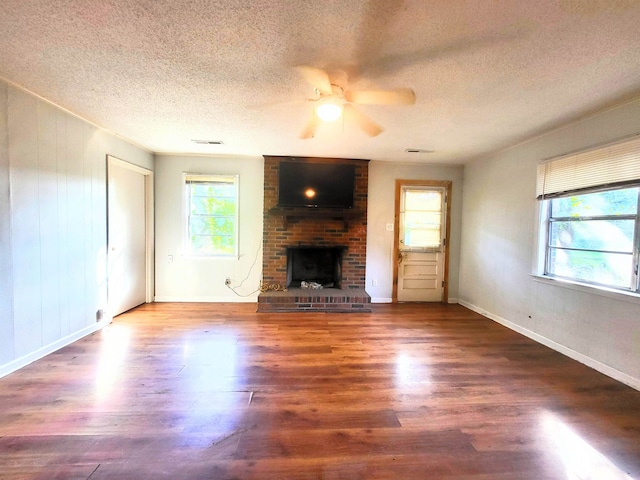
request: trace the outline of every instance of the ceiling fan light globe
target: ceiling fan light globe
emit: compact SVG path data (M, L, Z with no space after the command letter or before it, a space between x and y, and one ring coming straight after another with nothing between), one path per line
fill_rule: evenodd
M334 121L339 118L342 114L342 106L332 103L323 103L316 108L316 115L322 120L328 122Z

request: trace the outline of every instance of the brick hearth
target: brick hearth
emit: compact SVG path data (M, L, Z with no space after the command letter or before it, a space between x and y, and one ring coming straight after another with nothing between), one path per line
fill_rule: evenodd
M287 291L267 291L258 296L258 312L319 310L338 311L368 311L371 299L365 290L368 173L368 160L362 160L265 156L263 256L263 286L285 285L287 280L287 247L314 246L346 246L342 261L342 289L329 288L317 290L291 289ZM278 165L282 161L337 163L350 163L355 165L354 207L349 209L278 208Z
M258 298L258 311L263 312L315 311L322 310L336 312L370 312L370 298L364 289L353 289L345 290L329 288L318 290L313 290L294 288L286 291L264 292Z

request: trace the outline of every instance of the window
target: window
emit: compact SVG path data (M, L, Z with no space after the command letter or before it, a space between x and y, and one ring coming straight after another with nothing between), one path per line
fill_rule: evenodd
M621 142L571 155L564 156L539 165L538 174L538 198L541 202L541 224L540 273L546 276L561 278L627 292L640 293L638 266L640 259L640 137L629 141Z
M638 291L637 271L638 265L638 208L640 187L632 187L567 196L548 200L546 262L545 274L625 290Z
M238 177L221 175L198 175L186 174L185 182L187 213L186 238L187 252L193 255L212 256L232 256L237 255L238 221Z
M403 187L400 212L401 218L400 226L402 232L400 249L404 251L410 250L415 251L441 251L442 239L443 201L444 190L433 187L426 188L410 187Z

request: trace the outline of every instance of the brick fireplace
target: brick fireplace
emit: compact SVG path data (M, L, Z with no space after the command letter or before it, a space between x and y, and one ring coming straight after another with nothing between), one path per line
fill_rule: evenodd
M368 183L368 160L362 160L297 157L265 156L264 178L263 265L262 288L273 288L261 293L258 298L258 312L320 310L343 311L369 311L370 297L365 291L367 201ZM278 207L278 194L279 164L283 162L346 163L354 165L355 172L353 208ZM292 282L292 258L307 250L322 249L334 255L330 261L337 268L340 278L331 280L326 279L327 273L311 273L309 280L326 285L321 289L301 289L298 285L305 275L297 271L297 278ZM304 257L305 261L304 268L308 269L308 257ZM321 262L325 264L329 261L323 256ZM286 291L280 290L290 284Z

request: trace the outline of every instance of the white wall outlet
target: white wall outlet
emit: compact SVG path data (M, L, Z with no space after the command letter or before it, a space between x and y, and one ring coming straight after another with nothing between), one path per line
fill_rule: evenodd
M378 281L377 279L373 279L372 282L372 286L377 287L378 285Z
M392 223L386 223L386 231L392 231L390 232L394 231L394 224Z
M168 255L168 259L167 257L168 263L173 263L174 258L173 255Z

